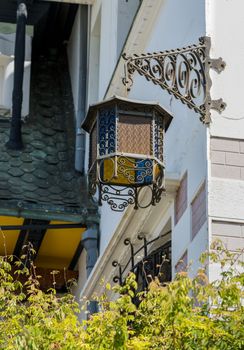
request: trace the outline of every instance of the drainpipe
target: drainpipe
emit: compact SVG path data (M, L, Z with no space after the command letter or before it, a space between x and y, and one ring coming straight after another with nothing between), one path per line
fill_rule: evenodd
M87 5L80 5L80 40L81 44L80 51L79 74L79 78L78 105L76 119L76 131L77 129L76 138L76 153L75 166L77 170L83 174L84 173L85 151L85 146L86 138L85 131L80 127L84 119L86 114L87 94L87 68L88 62L87 58L88 46L88 18L89 10Z
M9 140L6 144L7 148L15 150L19 150L23 148L22 138L21 133L21 115L23 96L23 78L24 72L25 50L25 37L26 31L27 13L26 0L17 0L17 24L16 29L15 50L14 54L15 58L14 63L14 82L12 100L12 115Z
M82 244L86 251L87 256L86 259L86 268L87 278L89 277L95 265L98 258L98 229L96 226L92 226L94 227L89 228L83 233L82 238ZM92 314L98 311L98 306L96 301L91 300L88 306L88 311Z

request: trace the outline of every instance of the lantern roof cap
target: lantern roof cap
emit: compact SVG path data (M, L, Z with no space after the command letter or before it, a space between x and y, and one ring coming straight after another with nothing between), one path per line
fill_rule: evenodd
M87 113L86 117L81 126L85 131L90 132L93 126L94 122L96 118L96 111L100 108L98 107L103 107L109 105L113 103L121 102L125 102L132 105L140 107L141 106L149 107L149 106L153 108L160 114L164 116L165 120L165 129L167 130L173 118L172 114L162 107L158 102L154 101L149 101L139 100L129 99L125 97L115 95L107 99L96 103L89 106L89 109Z

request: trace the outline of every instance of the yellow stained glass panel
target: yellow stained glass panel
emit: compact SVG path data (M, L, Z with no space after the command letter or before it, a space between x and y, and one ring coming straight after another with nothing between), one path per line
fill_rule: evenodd
M103 163L103 168L101 172L103 173L102 180L102 181L110 183L116 185L116 184L127 185L134 184L135 182L135 170L133 169L135 165L135 161L133 158L119 157L113 157L109 159L105 159ZM117 160L117 176L115 176L116 162Z

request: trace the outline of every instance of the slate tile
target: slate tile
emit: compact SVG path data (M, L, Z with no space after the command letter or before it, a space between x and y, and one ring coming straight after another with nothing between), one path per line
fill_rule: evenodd
M44 101L39 103L40 107L42 107L46 109L51 108L52 108L52 104L47 102L48 101Z
M12 158L11 160L10 158L9 164L13 167L20 167L22 164L22 162L20 158Z
M51 186L49 189L50 193L55 194L59 194L63 191L62 188L61 188L58 186Z
M49 193L48 189L40 188L38 188L35 192L41 197L46 197L46 198L48 197L50 193Z
M8 171L8 175L9 174L15 177L19 177L23 175L24 173L24 171L20 168L15 167L11 167Z
M22 161L23 162L28 163L32 162L33 159L31 155L26 153L23 153L20 157L20 158Z
M29 192L27 191L31 191L32 192L37 190L38 188L39 187L32 183L24 183L22 186L23 190Z
M69 199L73 199L77 197L75 192L72 192L71 191L63 193L63 197Z
M42 127L40 131L42 132L42 134L49 136L53 136L57 133L56 132L55 130Z
M0 181L0 189L1 189L4 190L2 189L6 190L8 186L7 182L5 181Z
M57 154L58 147L56 145L56 149L54 143L53 146L49 146L45 147L45 150L46 154L54 156L58 155Z
M12 150L5 148L5 152L7 152L9 156L15 158L19 158L22 153L22 151L16 150Z
M58 158L53 156L48 156L46 157L46 161L48 164L55 165L59 163L59 162Z
M45 152L40 150L33 150L35 151L31 152L31 156L37 159L45 159L47 157Z
M36 177L40 179L47 179L48 177L48 173L44 170L40 169L36 169L35 174Z
M65 198L64 197L63 202L67 204L73 204L71 205L75 204L78 205L78 202L76 198L71 199L67 198Z
M58 201L62 203L63 201L63 200L62 196L61 196L57 194L49 194L49 199L51 199L53 201Z
M38 202L39 198L38 194L35 192L26 192L25 195L26 198L34 200L37 202Z
M6 172L7 172L10 167L10 164L7 162L2 162L1 164L0 162L1 171Z
M22 170L26 173L32 173L36 168L33 162L31 163L23 163L21 167Z
M37 179L36 177L35 182L35 183L39 188L43 188L46 189L50 187L50 182L46 180L41 179Z
M45 149L45 145L42 141L38 140L33 140L31 143L31 144L34 148L39 150L43 150Z
M46 164L45 169L50 175L57 175L59 173L59 169L57 165L54 165Z
M22 177L23 181L29 183L33 183L35 180L35 178L33 174L24 174Z
M37 131L33 132L32 136L33 134L33 139L36 140L41 140L39 141L43 140L43 136L41 132Z
M68 160L68 156L67 152L59 152L58 155L58 159L61 161L67 161Z
M51 108L49 109L45 108L47 109L43 109L42 112L41 111L43 117L46 118L50 119L53 118L54 114L53 110Z
M69 181L73 179L72 178L75 176L70 172L64 172L62 173L62 177L65 181Z
M3 199L8 199L10 194L8 190L1 190L0 188L0 198Z
M58 142L56 145L56 149L61 152L62 151L67 151L67 144L63 142Z
M22 181L22 177L9 177L8 181L7 182L9 185L14 186L20 186L24 183Z
M0 152L0 162L8 162L10 158L9 154L5 152Z
M10 191L14 194L22 194L24 192L23 188L15 186L11 186L10 189Z

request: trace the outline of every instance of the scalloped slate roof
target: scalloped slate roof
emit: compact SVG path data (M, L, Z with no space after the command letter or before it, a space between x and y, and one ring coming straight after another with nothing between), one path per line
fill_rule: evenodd
M0 121L0 214L4 214L32 218L56 219L78 221L85 216L96 215L98 209L88 199L85 179L74 168L74 148L75 144L73 103L69 77L64 58L60 64L42 57L32 68L31 99L30 117L22 126L23 141L25 146L23 150L19 151L8 150L5 145L8 139L10 125L9 121Z

